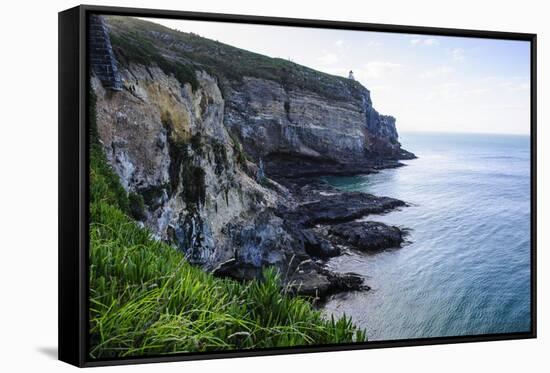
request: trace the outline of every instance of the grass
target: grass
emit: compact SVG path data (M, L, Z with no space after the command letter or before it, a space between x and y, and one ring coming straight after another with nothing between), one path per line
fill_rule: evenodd
M94 114L90 119L91 140L90 157L90 263L89 271L90 289L90 357L95 359L176 353L298 346L356 342L366 340L364 331L356 328L348 317L326 320L305 298L289 296L281 287L279 275L275 269L266 268L262 280L240 283L232 280L216 278L187 262L183 254L167 244L153 239L149 231L138 226L131 216L135 204L120 184L117 176L108 164L98 141ZM92 91L90 109L96 106Z
M199 84L195 72L194 67L180 61L171 60L164 57L149 39L136 32L131 32L127 34L117 35L115 34L111 35L111 42L119 61L126 65L132 62L146 66L155 64L162 69L164 73L168 75L172 74L182 85L189 83L194 91L198 88Z
M241 167L246 168L246 163L249 159L248 155L246 154L240 141L236 135L233 132L229 131L228 133L231 140L233 152L235 156L235 158L237 162Z
M311 91L331 99L347 101L350 96L361 98L365 88L358 82L339 76L327 74L281 58L273 58L235 47L191 33L180 32L157 24L130 17L109 16L105 18L111 29L111 40L116 53L122 57L123 61L132 61L146 66L154 62L166 72L171 72L178 76L180 67L183 81L188 80L195 70L203 70L218 78L223 92L224 79L235 82L241 82L245 76L277 81L287 90L300 89ZM158 40L160 34L163 40Z

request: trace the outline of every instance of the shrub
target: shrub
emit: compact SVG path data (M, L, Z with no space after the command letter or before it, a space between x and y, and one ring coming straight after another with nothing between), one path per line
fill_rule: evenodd
M246 163L249 158L244 150L242 145L237 136L230 131L228 131L232 144L233 152L235 156L237 163L246 169Z
M273 58L195 35L170 29L163 26L135 18L111 16L106 20L115 30L111 35L111 41L116 52L125 55L128 60L133 60L146 65L153 61L167 73L172 73L181 81L189 81L194 90L196 85L195 69L203 70L218 78L218 82L223 88L225 79L235 82L242 82L244 77L254 77L278 82L287 90L299 89L314 92L331 99L345 101L352 97L361 100L368 91L357 81L351 80L346 77L330 75L281 58ZM165 54L172 56L177 63L167 59L158 51L157 45L166 45ZM160 41L152 35L169 35L171 43Z
M131 62L145 66L156 64L164 73L168 75L172 74L182 85L188 82L191 86L193 91L197 90L199 86L194 67L188 65L181 61L169 60L162 55L157 48L147 37L143 36L140 32L135 31L122 34L118 34L110 33L111 42L119 61L124 65L128 66Z
M140 194L134 193L133 192L128 195L129 208L130 216L136 220L140 221L144 220L146 216L145 212L144 199Z

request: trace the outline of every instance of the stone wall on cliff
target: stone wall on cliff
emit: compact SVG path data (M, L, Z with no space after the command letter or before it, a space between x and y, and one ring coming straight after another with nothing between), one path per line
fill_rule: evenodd
M106 88L118 91L122 90L122 84L120 76L118 72L117 63L113 52L107 27L102 16L95 15L89 16L88 37L89 63L94 73L102 82Z

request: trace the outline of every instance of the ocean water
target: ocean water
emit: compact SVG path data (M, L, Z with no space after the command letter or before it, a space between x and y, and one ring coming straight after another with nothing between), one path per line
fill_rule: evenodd
M371 291L342 294L332 297L323 309L327 313L351 315L356 324L367 329L368 340L381 340L519 332L530 331L530 137L505 135L407 133L400 136L404 148L415 153L419 159L405 161L406 167L384 170L378 174L349 177L326 177L332 185L345 190L353 190L394 197L406 201L410 206L382 215L373 215L363 218L410 229L405 246L372 255L354 252L330 260L328 266L337 271L352 271L364 275Z

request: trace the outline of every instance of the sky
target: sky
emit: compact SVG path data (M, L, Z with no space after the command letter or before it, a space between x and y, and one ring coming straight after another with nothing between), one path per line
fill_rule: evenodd
M463 132L521 134L528 134L530 126L530 42L471 38L322 29L309 28L158 19L146 19L185 32L190 32L234 46L273 57L285 58L326 73L348 77L349 70L353 70L355 78L370 90L374 107L381 113L396 117L398 131Z

